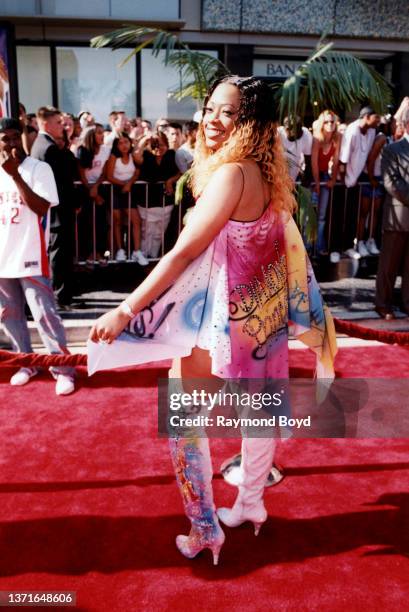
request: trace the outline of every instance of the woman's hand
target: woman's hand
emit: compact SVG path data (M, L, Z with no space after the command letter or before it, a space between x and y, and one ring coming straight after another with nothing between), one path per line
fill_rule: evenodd
M174 184L172 180L173 179L168 179L165 183L165 194L168 195L172 195L174 192Z
M129 182L124 184L121 191L123 192L121 193L130 193L132 185L133 184Z
M88 339L94 342L98 342L110 344L125 328L131 319L117 307L102 316L98 319L91 329Z

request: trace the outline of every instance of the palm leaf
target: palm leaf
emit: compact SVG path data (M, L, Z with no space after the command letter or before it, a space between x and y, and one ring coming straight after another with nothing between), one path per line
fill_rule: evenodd
M296 214L296 221L301 232L307 243L315 242L317 235L317 216L312 203L311 191L301 185L297 185L296 190L297 209Z
M178 180L175 187L175 205L180 205L182 202L185 190L188 186L191 178L191 171L187 170Z
M178 100L190 96L198 100L203 100L210 83L217 74L227 73L229 69L219 60L204 52L192 51L187 44L183 43L177 35L156 28L142 27L129 24L111 32L95 37L91 41L91 46L95 48L110 47L114 50L127 46L136 45L135 47L120 64L121 67L134 56L147 46L151 46L152 54L157 58L161 50L165 50L164 65L169 65L179 70L180 78L179 87L170 93Z
M208 89L210 83L217 74L223 74L227 72L227 68L216 58L205 53L183 49L171 54L169 58L169 64L178 70L181 76L181 84L179 88L171 92L174 97L178 100L190 96L198 100L203 100Z
M279 102L280 113L281 119L286 115L291 117L299 115L303 118L308 104L313 108L315 116L328 107L338 110L350 110L355 102L369 102L376 112L382 113L392 98L391 88L384 78L372 68L351 54L332 50L333 42L322 45L304 62L300 66L292 76L276 89L276 97Z

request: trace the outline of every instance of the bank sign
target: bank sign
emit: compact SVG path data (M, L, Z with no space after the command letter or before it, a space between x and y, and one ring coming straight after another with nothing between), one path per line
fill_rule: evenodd
M294 74L301 64L300 60L288 59L253 59L253 76L276 78L279 79L286 79Z

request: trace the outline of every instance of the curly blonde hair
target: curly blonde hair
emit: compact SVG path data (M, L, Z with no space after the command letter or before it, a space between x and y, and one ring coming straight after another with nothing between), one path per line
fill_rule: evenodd
M294 186L288 172L288 167L281 141L278 135L274 114L274 104L271 90L265 83L253 77L243 78L231 76L217 80L210 90L205 101L205 108L209 98L218 85L222 83L230 83L237 86L241 95L241 103L235 128L226 142L216 151L209 149L206 145L203 122L199 127L190 182L194 196L198 197L203 191L213 174L222 164L243 161L247 159L253 159L258 165L265 181L270 185L273 208L277 211L285 211L292 214L296 207L293 191Z

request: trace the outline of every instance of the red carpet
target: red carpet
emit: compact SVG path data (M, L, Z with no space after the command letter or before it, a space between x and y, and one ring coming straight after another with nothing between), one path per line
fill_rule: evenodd
M0 590L77 590L77 610L117 612L143 610L308 610L406 610L409 592L409 461L407 440L289 440L279 446L278 457L288 476L278 487L268 490L266 497L270 518L256 539L249 525L229 530L218 568L211 567L209 550L193 561L185 560L174 547L174 536L189 529L175 483L165 441L156 438L156 378L167 374L164 366L97 375L88 381L81 370L79 391L71 397L56 398L51 379L45 375L19 390L6 384L12 371L0 368L1 429L0 536ZM341 376L409 376L409 350L393 346L341 349L336 366ZM221 461L239 448L237 440L212 441L215 471ZM216 476L214 484L217 505L230 504L236 492ZM300 374L313 365L313 358L304 351L292 351L291 364Z

